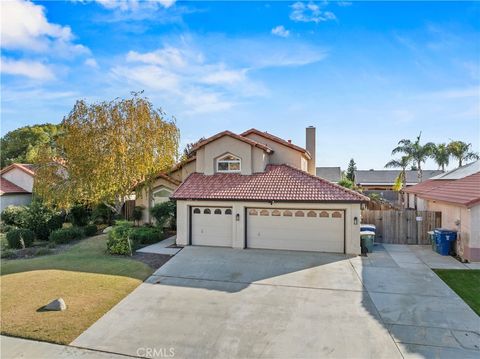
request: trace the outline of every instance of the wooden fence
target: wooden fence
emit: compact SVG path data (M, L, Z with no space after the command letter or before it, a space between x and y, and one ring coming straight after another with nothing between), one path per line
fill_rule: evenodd
M362 223L367 224L373 224L377 227L376 234L376 240L381 243L400 244L431 244L427 232L441 227L441 212L406 210L367 210L362 210Z
M133 211L135 207L135 200L126 200L122 208L122 214L125 220L133 220Z

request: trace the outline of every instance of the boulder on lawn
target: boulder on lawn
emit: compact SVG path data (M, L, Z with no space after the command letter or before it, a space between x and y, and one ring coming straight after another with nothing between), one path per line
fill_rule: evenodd
M63 311L67 308L65 303L63 299L61 298L59 298L54 300L45 306L44 305L43 310L48 311Z

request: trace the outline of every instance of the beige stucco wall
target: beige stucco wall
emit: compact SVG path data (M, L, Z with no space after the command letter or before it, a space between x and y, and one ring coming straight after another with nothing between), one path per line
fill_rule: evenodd
M144 207L142 219L142 223L148 223L152 220L149 210L151 206L151 201L149 201L148 189L144 188L141 192L136 195L135 201L135 205ZM165 187L173 191L178 187L170 182L162 178L158 178L152 185L152 191L160 187Z
M470 209L464 206L442 202L426 201L427 210L432 211L438 211L442 213L442 228L450 229L457 231L457 253L463 258L469 260L480 260L480 258L472 258L469 253L470 253L472 248L480 248L480 232L479 228L480 214L480 204Z
M245 236L245 221L244 216L245 212L245 208L252 207L284 208L327 209L336 209L345 210L345 250L347 254L360 254L360 231L361 215L360 204L297 203L285 202L275 202L271 204L267 202L201 201L193 201L177 200L177 244L182 245L188 245L189 233L189 207L194 206L221 206L232 207L233 214L232 219L233 247L243 249ZM357 225L354 225L354 216L358 219ZM239 221L235 220L238 213Z
M252 156L252 171L253 173L264 172L266 166L269 162L269 158L271 156L268 154L263 150L257 147L253 147Z
M181 182L182 182L192 173L196 171L196 160L191 161L185 164L180 168L173 172L169 173L169 176Z
M308 161L304 155L300 152L278 143L258 135L254 133L245 136L260 143L265 144L269 147L274 151L270 156L269 163L274 164L287 164L304 171L308 171Z
M224 136L209 143L197 151L196 168L196 172L203 173L206 175L214 175L216 168L216 159L221 156L227 153L233 154L241 159L241 175L248 175L252 174L252 147L251 145L237 139L228 136Z
M2 177L22 188L31 193L33 189L34 179L32 176L17 168L14 168L3 174L2 173Z

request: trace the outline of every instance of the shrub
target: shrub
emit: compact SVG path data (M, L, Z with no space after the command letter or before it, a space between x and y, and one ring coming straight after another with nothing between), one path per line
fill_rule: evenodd
M176 222L176 202L172 201L168 201L154 205L154 207L150 209L151 215L155 218L157 226L161 228L165 227L170 220L170 226L175 226Z
M74 227L58 229L52 232L49 237L49 240L56 243L57 244L62 244L67 243L73 240L77 240L83 238L85 234L83 230L78 227Z
M143 210L146 209L142 206L135 206L132 213L132 217L134 221L138 222L142 219L143 215Z
M16 253L15 250L8 248L7 249L3 249L1 253L1 258L7 259L11 258L15 258L16 257Z
M97 232L97 226L94 224L89 224L84 227L83 228L84 232L86 236L92 236L96 234Z
M19 249L28 247L32 245L34 241L35 237L34 232L28 229L18 228L20 229L14 229L10 231L6 235L6 237L9 247L13 249L14 248Z
M132 255L132 250L131 243L129 238L133 228L130 222L122 221L117 221L122 223L116 225L112 230L108 232L107 250L111 254L128 255Z
M111 225L112 223L114 213L113 213L112 209L103 203L101 203L94 208L91 215L91 220L96 224L106 224Z
M1 224L0 222L0 233L6 233L13 229L16 229L17 227L13 225L6 224L2 222Z
M48 248L40 248L36 251L35 255L38 256L40 256L47 255L52 253L52 250Z
M50 233L54 230L60 228L63 222L63 218L61 214L43 205L41 201L37 200L34 200L27 209L25 217L25 222L24 227L32 230L35 234L37 239L42 240L48 240Z
M71 222L74 226L78 226L80 227L85 226L88 224L89 218L89 214L85 206L81 205L74 205L70 210L69 218Z
M24 227L25 225L28 208L24 206L15 206L11 205L4 209L1 214L1 219L5 224L14 226L19 227Z
M162 232L159 228L145 227L138 227L131 230L130 239L134 244L135 246L141 244L150 244L158 242L162 239Z

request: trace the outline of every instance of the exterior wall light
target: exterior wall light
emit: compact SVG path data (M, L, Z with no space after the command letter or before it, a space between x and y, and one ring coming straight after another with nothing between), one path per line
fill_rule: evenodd
M354 217L354 225L357 225L358 223L358 218L356 217Z
M239 221L240 219L240 215L238 212L236 215L236 221Z

